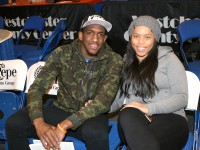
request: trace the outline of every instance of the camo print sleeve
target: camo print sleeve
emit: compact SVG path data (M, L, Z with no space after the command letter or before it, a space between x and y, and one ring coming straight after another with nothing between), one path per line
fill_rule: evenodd
M27 98L27 106L29 113L29 115L32 121L37 118L43 117L42 110L42 98L43 96L47 91L52 84L58 74L58 70L60 62L60 51L62 51L63 50L59 47L58 49L54 51L47 61L46 60L45 65L40 72L33 83L30 87L28 91Z

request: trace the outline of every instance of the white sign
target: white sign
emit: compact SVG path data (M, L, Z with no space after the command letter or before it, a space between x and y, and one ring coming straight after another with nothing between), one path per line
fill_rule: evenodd
M25 84L26 80L27 71L27 67L26 63L23 60L17 59L13 60L8 60L0 61L0 90L12 90L23 91L24 89Z

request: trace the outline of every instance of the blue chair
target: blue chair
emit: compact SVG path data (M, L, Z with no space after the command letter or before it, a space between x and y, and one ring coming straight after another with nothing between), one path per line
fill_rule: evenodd
M0 16L0 29L4 29L5 27L5 23L4 18Z
M1 83L5 83L0 85L0 139L6 143L5 124L8 117L9 117L20 109L25 106L25 93L24 91L26 78L27 68L26 63L21 60L6 60L4 61L0 61L2 71L12 71L13 75L12 75L9 73L6 74L9 76L1 76ZM6 144L5 144L6 146L8 145Z
M26 21L23 27L23 28L20 32L19 37L17 39L16 45L19 45L22 38L22 34L23 35L25 31L32 31L32 32L36 30L38 33L39 31L39 40L37 44L38 48L39 47L42 41L42 36L45 26L45 19L43 17L39 16L30 16Z
M195 51L191 49L183 49L183 46L185 42L191 39L200 38L200 20L189 20L181 23L177 28L177 32L180 43L180 53L183 59L186 69L196 74L200 80L200 62L199 60L195 60L193 56L196 54L194 53L199 53L200 55L200 49L197 51Z
M67 26L67 21L65 20L60 20L53 32L48 38L45 43L42 49L43 50L37 50L37 47L35 46L29 46L29 49L27 53L27 51L22 49L16 52L18 53L18 52L22 53L21 57L18 58L21 59L25 61L28 67L28 68L35 63L39 62L40 61L46 61L49 56L54 49L58 46L64 32Z
M45 19L40 16L30 16L26 21L22 29L23 30L21 30L16 42L15 49L18 53L17 52L17 57L20 57L22 55L23 51L20 53L19 54L20 50L29 51L29 46L33 46L29 44L30 39L25 41L22 41L24 37L23 37L25 34L27 32L31 34L31 33L33 34L36 30L38 34L38 40L35 40L38 42L34 45L37 45L37 48L38 50L41 49L41 44L43 37L42 38L43 34L43 33L45 26ZM33 40L32 43L34 43Z
M200 128L200 113L198 109L198 105L200 92L200 83L199 79L193 72L187 71L186 72L188 84L188 104L185 110L194 111L194 129L193 134L191 131L189 134L188 140L186 144L182 150L199 150L200 146ZM123 144L122 150L126 150L126 146L124 145Z
M3 143L4 141L5 149L8 150L8 146L7 141L5 130L5 125L7 118L8 118L13 114L15 113L25 105L25 96L24 92L6 91L1 91L0 94L0 120L1 118L0 125L0 138Z
M0 108L0 119L1 117L0 126L0 139L6 139L4 132L5 132L5 123L8 117L9 117L23 107L24 107L25 101L25 94L22 92L6 91L1 91L0 94L0 99L1 103Z

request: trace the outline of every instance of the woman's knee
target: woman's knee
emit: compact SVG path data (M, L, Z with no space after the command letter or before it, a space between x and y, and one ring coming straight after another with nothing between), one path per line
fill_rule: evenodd
M118 119L119 122L126 122L134 119L135 118L136 118L142 114L143 113L139 110L135 108L127 108L123 109L119 114Z

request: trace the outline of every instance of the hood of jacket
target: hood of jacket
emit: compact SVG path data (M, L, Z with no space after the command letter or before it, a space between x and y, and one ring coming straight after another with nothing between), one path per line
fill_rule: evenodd
M168 54L169 53L173 52L173 49L169 46L158 46L158 59Z

